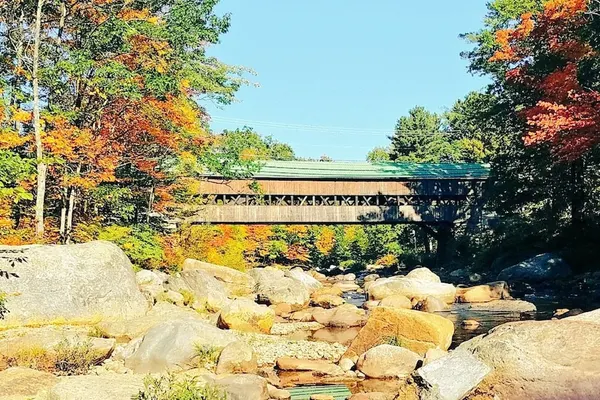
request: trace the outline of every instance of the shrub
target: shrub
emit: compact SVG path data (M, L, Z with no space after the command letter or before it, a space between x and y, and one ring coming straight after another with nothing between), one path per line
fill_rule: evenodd
M54 356L44 348L38 347L29 347L17 351L11 356L7 357L4 361L7 367L22 367L51 372L54 370L55 360Z
M184 297L183 303L187 306L191 306L194 303L196 299L194 293L188 290L183 289L178 292Z
M197 361L199 367L203 367L208 369L213 368L216 364L221 353L222 349L217 347L204 345L195 344L195 357Z
M65 339L64 339L53 348L55 360L54 367L56 373L63 375L82 375L87 373L92 366L100 362L102 358L98 351L93 348L90 340L78 343L72 343Z
M204 383L198 381L197 377L184 377L178 378L171 374L157 378L149 376L144 380L144 389L131 398L134 400L227 400L226 394L220 390Z

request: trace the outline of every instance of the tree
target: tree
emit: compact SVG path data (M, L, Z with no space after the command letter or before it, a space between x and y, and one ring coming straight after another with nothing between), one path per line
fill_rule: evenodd
M390 152L388 148L382 147L376 147L370 151L369 152L366 157L366 161L373 163L381 162L390 160Z

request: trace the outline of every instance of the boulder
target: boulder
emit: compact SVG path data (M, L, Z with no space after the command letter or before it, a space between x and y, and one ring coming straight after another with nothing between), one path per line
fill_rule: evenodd
M313 296L311 301L312 305L319 307L326 308L334 308L346 303L346 302L342 297L328 294Z
M226 346L220 354L216 368L216 374L256 374L258 371L257 358L250 346L243 342L237 341Z
M311 293L319 289L323 286L318 280L308 273L301 268L297 267L285 272L285 276L294 279L298 281Z
M466 351L460 352L455 351L446 356L431 362L416 371L414 375L415 379L421 388L420 397L425 400L461 400L475 388L490 372L491 368Z
M429 349L426 353L423 362L423 366L424 366L436 360L446 356L448 355L448 351L442 350L438 348L432 348L434 349Z
M286 371L309 371L331 376L340 376L344 374L343 369L339 366L330 362L322 360L311 360L288 357L282 357L276 360L276 365L279 370Z
M137 373L149 373L162 372L176 368L188 368L197 353L197 348L222 349L236 339L230 332L221 330L203 321L188 319L179 320L169 321L156 325L147 332L141 339L129 345L133 347L125 358L125 366Z
M416 268L412 270L407 274L406 273L406 278L410 279L414 279L423 280L435 283L441 283L441 279L427 267L419 267L421 268Z
M376 280L379 279L380 276L377 274L370 274L364 277L364 282L371 282Z
M351 357L363 354L371 348L381 344L392 343L407 348L422 356L431 348L440 348L447 351L451 343L455 325L449 320L439 315L417 311L382 307L377 307L370 314L366 324L345 353L345 357Z
M311 298L314 298L318 296L325 295L342 296L343 292L342 290L336 287L331 286L327 286L319 289L315 291L311 294Z
M264 305L260 305L249 299L240 298L233 301L221 310L219 317L219 327L226 329L232 329L247 332L266 333L270 333L275 317L275 312L270 308Z
M137 318L125 320L107 321L101 322L97 325L102 334L108 337L117 339L119 341L128 341L143 335L154 326L161 323L174 320L190 319L197 320L203 320L203 316L191 309L178 307L172 304L165 302L157 302L146 315Z
M161 285L164 283L162 277L157 273L153 271L147 270L141 270L136 273L136 281L138 285Z
M584 313L579 314L575 316L570 316L564 319L571 321L580 321L587 322L596 323L600 324L600 309L595 310Z
M411 374L416 368L421 359L419 355L405 348L386 344L382 344L370 349L359 357L356 368L368 377L378 379L403 377Z
M456 298L458 302L470 303L487 302L494 300L509 299L513 299L510 295L507 283L503 281L498 281L487 284L464 288L464 287L457 288Z
M410 299L403 295L394 295L384 298L379 304L380 306L385 307L400 308L407 309L411 309L412 305Z
M506 312L523 313L536 312L536 306L532 303L521 300L491 300L493 301L482 303L468 303L454 304L451 309L458 310L464 310L464 309L480 311Z
M101 375L89 375L69 376L61 377L58 382L43 399L62 399L69 400L73 399L98 400L121 400L130 399L139 393L144 387L144 375L128 374L118 374L112 373Z
M57 319L81 322L97 321L99 319L116 319L129 318L143 315L150 306L138 288L132 265L123 251L110 242L96 241L83 244L61 245L0 246L0 258L6 263L15 265L4 269L19 276L0 280L0 291L9 294L6 303L9 312L4 323L9 325L50 322Z
M431 296L427 296L420 304L420 310L426 312L432 313L444 311L450 307L445 302L435 297Z
M360 287L360 286L352 282L346 281L339 281L341 282L336 282L333 286L334 288L338 288L340 290L345 293L346 292L356 291L361 288Z
M380 305L380 301L367 301L363 303L363 308L367 310L371 310L374 308L379 306Z
M314 321L313 314L314 311L319 309L317 308L306 308L308 309L300 310L295 312L290 315L290 320L300 322L309 322Z
M428 296L433 296L449 304L453 303L455 299L456 289L453 285L449 284L432 282L433 281L418 279L413 279L405 277L394 277L377 280L369 286L368 292L370 300L380 300L392 295L403 295L411 299L423 300Z
M274 386L269 384L268 387L268 391L269 397L270 399L279 400L289 400L291 397L291 393L288 391L284 389L280 389Z
M186 291L193 294L192 308L199 310L218 311L222 309L225 305L229 303L228 295L228 291L223 283L207 272L201 269L194 270L185 270L167 279L166 287L172 290L180 292Z
M250 270L248 274L254 278L256 282L256 291L260 300L275 305L282 303L290 304L295 311L303 308L309 303L310 296L309 292L304 285L297 280L285 277L283 271L268 267L266 268L257 268Z
M316 279L321 282L323 282L327 280L327 276L321 273L314 270L310 270L309 273Z
M338 365L345 371L350 371L354 369L356 363L352 360L348 358L343 358L339 361Z
M357 308L357 307L351 304L345 304L333 309L322 309L316 308L312 314L314 320L319 323L325 326L336 327L352 327L364 325L366 318L366 314L365 310Z
M265 400L269 399L268 385L267 380L259 376L250 374L240 374L236 375L217 376L212 379L211 383L226 392L228 400Z
M32 398L42 391L45 391L52 387L58 382L58 378L51 373L39 371L27 368L17 367L13 367L0 372L0 399L15 399Z
M101 360L108 358L115 347L116 342L114 339L96 338L87 337L88 328L84 327L54 326L50 325L37 328L20 328L8 330L0 333L0 358L8 358L24 352L41 350L49 353L53 353L58 345L67 344L71 346L79 346L89 343L90 348L94 353L96 359Z
M234 269L192 259L186 259L182 266L182 271L201 270L212 276L223 283L231 295L236 296L243 296L251 294L254 290L255 282L253 278L247 274Z
M466 352L472 354L493 370L478 388L487 390L501 398L554 399L596 399L600 385L600 324L576 319L582 315L561 320L541 321L526 321L503 324L491 330L488 334L476 337L460 345L454 352Z
M543 281L561 279L570 276L572 273L570 266L561 258L549 253L545 253L536 256L504 269L499 274L497 279L501 281L510 281L539 282Z
M330 343L338 343L345 346L349 345L356 337L360 330L360 326L345 328L325 328L317 330L312 334L312 339L318 341Z

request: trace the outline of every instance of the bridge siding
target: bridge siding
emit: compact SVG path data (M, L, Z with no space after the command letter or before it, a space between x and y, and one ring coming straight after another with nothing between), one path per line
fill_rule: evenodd
M243 224L249 223L256 224L348 224L357 223L361 224L376 223L424 223L451 222L461 217L461 213L456 206L451 205L399 206L299 206L245 206L223 205L212 205L203 207L188 222L192 223Z

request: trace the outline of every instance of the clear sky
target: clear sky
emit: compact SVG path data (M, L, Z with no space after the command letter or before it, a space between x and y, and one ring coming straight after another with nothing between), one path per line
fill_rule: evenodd
M481 28L486 9L484 0L431 0L427 1L381 0L366 1L352 0L221 0L217 9L218 13L231 12L233 24L221 43L208 50L210 54L229 64L241 65L254 69L258 75L252 78L261 87L245 87L238 94L239 102L222 108L206 105L213 119L211 126L216 131L249 125L257 131L292 145L299 156L317 158L324 153L336 160L364 160L366 153L375 146L388 144L387 134L392 133L396 120L416 104L441 113L470 91L484 88L486 81L467 72L467 64L458 54L469 47L458 35Z

